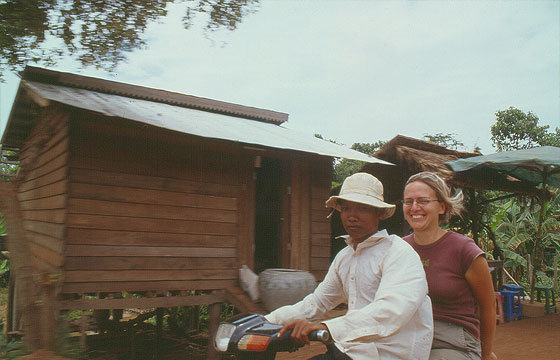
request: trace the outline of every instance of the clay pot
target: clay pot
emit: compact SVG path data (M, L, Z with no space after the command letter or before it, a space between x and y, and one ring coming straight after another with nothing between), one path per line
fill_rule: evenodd
M299 301L314 290L317 285L316 279L310 272L302 270L277 268L275 269L269 269L265 270L259 274L258 282L260 298L264 306L267 311L272 311L282 306L293 304Z

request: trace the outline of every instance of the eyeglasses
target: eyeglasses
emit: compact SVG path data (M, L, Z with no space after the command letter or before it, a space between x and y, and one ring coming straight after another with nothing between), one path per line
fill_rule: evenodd
M403 205L407 207L411 207L414 203L415 201L418 206L423 207L427 206L430 202L435 202L433 201L440 202L441 202L441 200L435 199L420 198L418 199L406 199L402 200Z

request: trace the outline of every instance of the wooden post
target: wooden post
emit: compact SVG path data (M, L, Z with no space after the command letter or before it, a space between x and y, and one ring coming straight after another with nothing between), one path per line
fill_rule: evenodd
M219 354L215 349L213 343L213 337L216 332L219 325L221 310L221 303L215 303L210 305L209 312L210 317L209 328L209 340L207 350L207 355L206 360L217 360L220 358Z
M39 322L41 333L41 347L53 351L55 350L58 322L58 310L55 303L55 284L50 279L46 279L42 284L38 284L42 289L42 299L40 309L41 318ZM46 276L50 278L50 274Z
M555 255L553 260L554 266L554 271L553 284L554 292L556 296L560 296L558 294L558 251L555 250Z
M532 305L533 301L533 294L531 291L531 289L535 288L533 286L533 275L532 277L533 270L532 268L531 257L529 253L527 256L526 254L527 264L527 274L529 286L529 290L530 302Z
M87 337L86 333L87 329L87 317L83 314L86 314L84 310L81 311L80 322L80 346L82 351L85 351L87 348Z
M33 351L39 349L41 345L40 332L40 326L36 326L40 315L36 302L37 298L35 285L33 279L33 272L29 261L32 257L28 248L29 240L23 225L23 218L17 197L17 191L13 183L8 183L0 182L0 209L3 213L4 219L8 233L8 240L7 244L10 255L10 262L11 270L14 274L14 298L17 303L12 304L11 312L17 310L17 314L11 314L17 318L11 318L16 322L21 319L20 325L23 329L25 343L28 350Z
M472 227L473 239L478 246L482 246L479 243L480 222L479 213L478 207L476 203L476 192L474 189L470 189L469 193L471 202L469 211L471 212L472 217Z
M163 317L163 308L157 308L156 311L156 337L155 358L159 359L161 354L162 346L162 339Z

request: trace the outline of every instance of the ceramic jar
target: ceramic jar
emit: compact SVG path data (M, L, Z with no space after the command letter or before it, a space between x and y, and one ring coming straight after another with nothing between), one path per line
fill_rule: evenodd
M259 274L258 283L260 298L264 306L267 311L272 311L282 306L293 304L299 301L314 290L317 285L316 279L310 272L302 270L275 268L265 270Z

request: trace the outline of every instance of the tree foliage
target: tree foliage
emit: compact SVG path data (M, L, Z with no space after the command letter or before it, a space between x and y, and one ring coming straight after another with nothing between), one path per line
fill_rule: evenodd
M342 159L334 166L333 179L333 187L342 184L345 178L359 171L363 166L364 162L357 160L346 159ZM374 143L354 143L351 147L352 149L363 153L368 155L372 155L382 146L387 142L385 141L378 141Z
M125 59L128 52L145 47L146 43L142 37L148 25L164 18L167 14L167 5L176 2L186 3L186 13L183 19L185 30L192 26L196 15L202 13L207 14L208 20L205 30L212 31L222 28L235 30L246 14L257 11L258 0L145 0L141 2L130 0L6 0L0 2L0 73L5 70L20 71L27 63L36 63L51 66L57 63L62 57L74 55L83 66L94 66L111 72Z
M423 137L425 140L430 141L446 148L456 150L460 148L465 148L464 144L456 138L457 134L449 133L447 134L439 133L432 135L425 133Z
M539 117L531 112L526 113L521 110L514 107L509 107L508 109L496 112L496 122L491 128L491 139L494 146L500 151L516 150L548 145L553 146L560 146L560 129L556 127L556 133L548 133L549 125L538 126Z
M386 142L387 141L381 141L381 140L374 143L354 143L351 147L351 149L361 152L368 155L372 155L383 146Z

